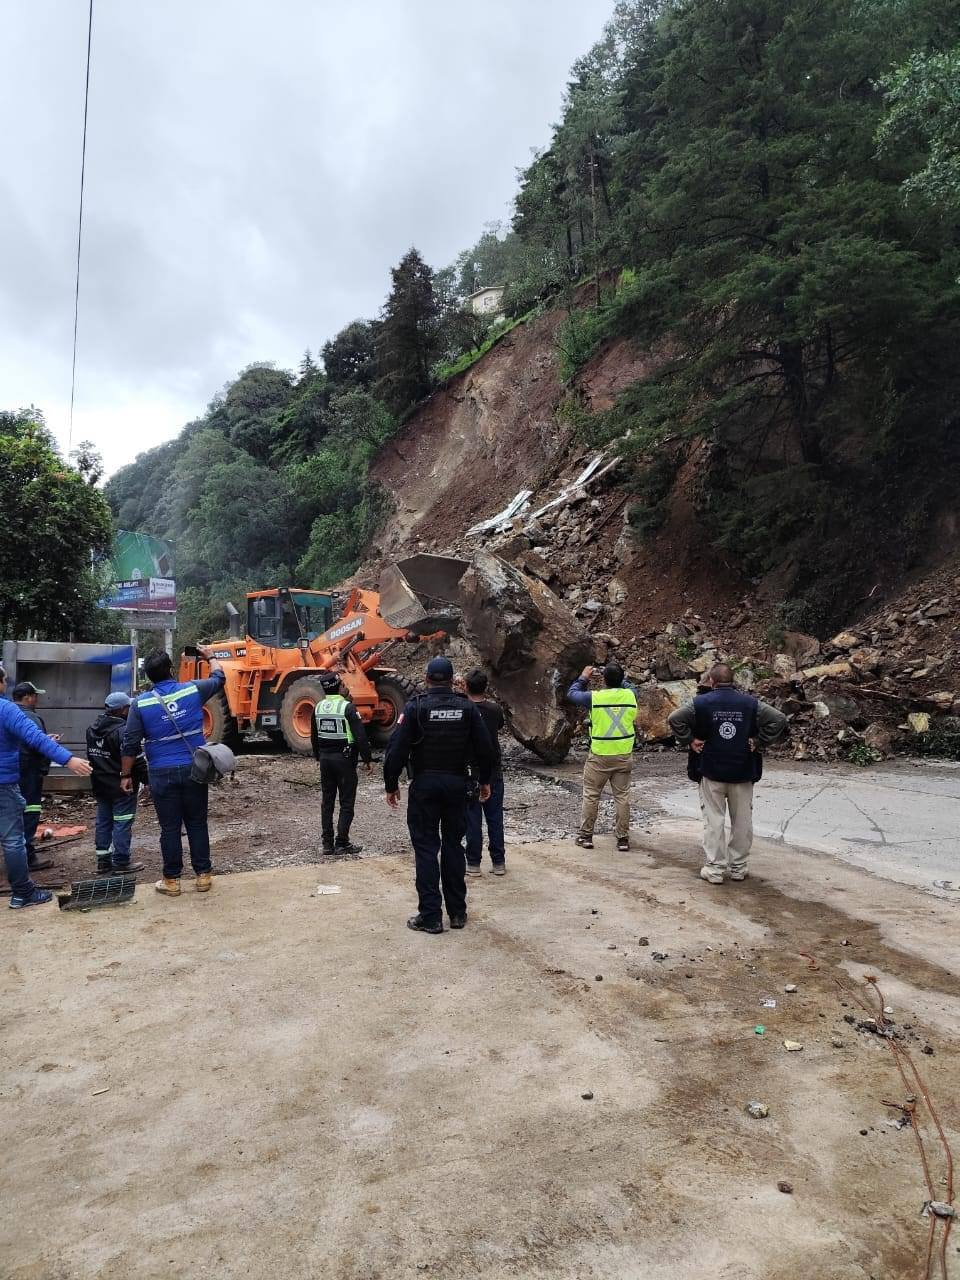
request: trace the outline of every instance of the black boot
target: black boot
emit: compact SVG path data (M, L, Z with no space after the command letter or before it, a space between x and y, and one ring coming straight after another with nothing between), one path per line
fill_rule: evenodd
M356 856L361 853L363 846L354 844L348 841L345 843L336 843L333 850L334 853L343 855Z
M426 920L423 914L419 913L407 919L407 927L412 930L426 932L432 934L440 934L444 931L443 926L441 921L431 922Z
M468 918L466 912L465 913L450 916L450 929L461 929L465 927Z
M110 875L112 872L112 856L110 852L97 851L96 856L96 875Z

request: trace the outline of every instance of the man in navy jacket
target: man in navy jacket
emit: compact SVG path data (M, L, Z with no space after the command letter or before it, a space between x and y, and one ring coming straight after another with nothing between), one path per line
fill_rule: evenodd
M745 881L753 835L752 814L754 782L760 777L760 748L777 740L786 727L786 718L781 712L735 686L732 667L721 663L713 667L709 676L710 690L671 714L668 721L681 747L691 747L700 759L700 800L704 823L704 863L699 875L709 883L722 884L726 876L735 881ZM726 838L725 823L727 809L730 815L730 835Z

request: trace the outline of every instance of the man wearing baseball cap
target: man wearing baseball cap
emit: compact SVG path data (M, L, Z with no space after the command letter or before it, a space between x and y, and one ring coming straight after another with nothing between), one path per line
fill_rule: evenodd
M40 730L14 702L2 696L6 690L6 674L0 667L0 843L11 888L10 908L17 909L49 902L53 894L35 885L29 873L24 835L24 799L19 788L19 761L20 749L24 744L43 755L45 759L64 766L79 777L91 774L90 764L80 758L71 756L69 751Z
M86 731L87 756L93 769L91 787L97 802L95 834L96 854L96 869L98 874L127 874L143 869L143 863L131 864L130 848L136 808L138 778L136 764L133 773L135 784L131 792L124 792L120 785L121 772L122 738L132 701L125 692L113 692L106 697L104 711ZM140 759L141 769L146 764Z
M43 870L52 866L52 859L42 859L38 856L35 845L35 838L42 811L42 795L44 779L50 770L50 762L46 756L26 745L21 745L19 759L19 786L26 804L23 821L28 864L29 870ZM42 733L46 733L45 722L37 711L38 699L46 692L30 681L21 681L14 686L11 695L13 701L30 721L36 725ZM50 735L53 741L59 741L59 735Z
M407 703L392 735L384 760L384 780L387 805L396 810L400 802L400 775L409 760L412 776L408 797L407 819L414 850L419 911L407 921L408 928L433 934L443 933L442 912L445 903L452 929L461 929L467 923L464 837L467 829L468 766L473 764L480 787L480 802L490 799L493 750L487 729L476 706L452 688L454 673L450 659L436 656L429 662L426 672L426 692Z

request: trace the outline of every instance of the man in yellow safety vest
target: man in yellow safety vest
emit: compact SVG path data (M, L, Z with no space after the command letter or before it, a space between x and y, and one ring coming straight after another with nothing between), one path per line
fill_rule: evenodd
M632 688L624 684L624 672L618 664L610 663L603 669L604 689L590 691L589 684L595 670L588 666L571 685L567 695L569 701L590 709L590 750L584 766L581 824L576 843L582 848L593 849L593 834L600 798L605 785L609 783L615 801L617 846L618 851L629 851L630 788L637 708L636 696Z

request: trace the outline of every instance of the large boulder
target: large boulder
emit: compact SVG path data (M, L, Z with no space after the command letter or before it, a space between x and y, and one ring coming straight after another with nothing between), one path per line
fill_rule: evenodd
M580 716L575 707L565 701L566 688L584 667L594 662L594 642L573 614L546 585L488 552L479 552L464 573L457 590L464 634L481 656L502 703L509 729L521 743L550 764L565 758Z
M678 680L664 683L653 682L639 686L636 690L638 707L636 723L637 732L648 742L666 741L673 736L668 723L669 715L696 695L697 683L691 680Z

